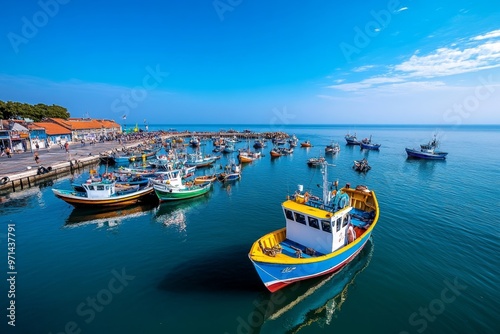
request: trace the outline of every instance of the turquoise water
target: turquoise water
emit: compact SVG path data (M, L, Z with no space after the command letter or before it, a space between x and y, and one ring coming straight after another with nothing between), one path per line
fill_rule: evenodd
M261 159L243 168L242 179L228 187L217 184L208 196L183 202L138 206L116 212L97 214L75 209L53 196L51 187L70 188L70 177L6 197L0 207L0 242L4 272L0 301L3 310L0 333L377 333L499 333L500 329L499 254L500 221L499 182L500 158L496 144L500 139L500 127L470 127L450 128L391 126L216 126L159 125L155 128L186 130L250 129L257 131L285 131L303 140L309 139L315 146L309 149L296 148L292 156L271 160L267 146ZM376 191L382 213L370 243L356 259L338 274L299 283L271 295L261 283L247 256L251 243L261 235L283 226L280 203L301 184L314 190L321 179L319 169L307 167L306 159L320 155L333 139L341 144L340 155L326 158L335 165L328 174L341 183L364 184ZM7 278L7 224L15 224L16 254L16 327L7 326L8 289ZM441 150L449 152L447 161L407 160L404 149L428 142L436 131L441 139ZM349 131L382 144L381 151L362 152L358 147L346 147L343 136ZM351 169L353 160L366 156L373 169L366 174L358 174ZM212 149L210 142L206 147L206 154ZM224 164L229 155L219 161Z

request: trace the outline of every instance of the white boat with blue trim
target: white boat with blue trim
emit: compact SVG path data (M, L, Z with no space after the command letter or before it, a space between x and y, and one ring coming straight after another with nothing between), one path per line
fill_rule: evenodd
M359 186L352 188L347 184L341 190L337 189L337 182L333 183L327 182L327 162L322 162L323 182L323 199L304 191L300 184L298 191L282 203L282 210L285 217L286 227L272 232L263 236L254 242L249 253L249 257L262 281L269 291L274 292L292 283L310 278L335 272L339 270L352 260L361 251L368 241L379 217L379 206L374 192L365 186Z

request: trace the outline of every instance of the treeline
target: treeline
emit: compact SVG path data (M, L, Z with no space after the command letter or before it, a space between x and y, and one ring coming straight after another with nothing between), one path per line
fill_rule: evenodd
M8 101L6 102L0 100L0 119L22 119L27 118L31 119L36 122L40 121L44 118L59 118L68 119L70 115L66 108L56 105L49 106L41 103L34 105L26 103Z

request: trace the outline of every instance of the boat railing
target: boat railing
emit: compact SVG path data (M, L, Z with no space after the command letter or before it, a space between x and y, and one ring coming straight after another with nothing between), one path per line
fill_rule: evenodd
M314 195L310 195L306 192L305 194L300 194L296 193L290 196L289 195L289 199L298 203L306 205L315 208L320 209L331 212L334 212L334 208L333 204L331 204L325 205L320 197Z

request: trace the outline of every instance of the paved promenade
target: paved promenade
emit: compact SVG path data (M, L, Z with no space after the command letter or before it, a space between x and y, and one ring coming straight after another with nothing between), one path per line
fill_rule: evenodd
M100 152L109 152L116 148L135 146L143 141L129 142L120 145L117 141L107 141L102 143L98 143L91 145L87 142L84 147L79 143L72 143L67 154L65 148L61 149L58 145L54 145L49 149L38 149L39 164L36 163L34 157L35 150L32 152L18 153L12 154L10 159L5 155L0 157L0 178L6 176L10 177L13 175L25 172L29 170L37 170L39 166L47 167L70 161L79 160L86 157L93 156L98 157Z

